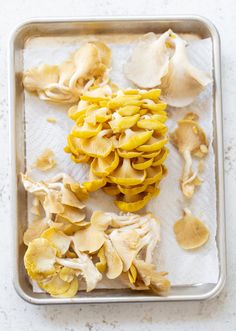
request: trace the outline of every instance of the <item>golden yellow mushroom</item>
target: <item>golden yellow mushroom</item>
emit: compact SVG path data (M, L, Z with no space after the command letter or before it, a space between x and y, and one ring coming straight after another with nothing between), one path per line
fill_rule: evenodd
M135 151L126 151L121 149L117 149L117 151L120 157L125 158L134 158L138 157L142 155L142 152L140 152L133 150Z
M146 152L153 152L158 150L162 148L168 141L168 139L164 137L157 138L151 137L147 142L147 143L142 145L142 146L137 147L138 152L139 151Z
M141 209L149 202L152 197L152 194L148 192L146 193L144 192L139 194L130 196L123 196L125 197L121 200L117 200L115 201L115 205L121 210L125 212L135 212Z
M109 178L113 183L128 186L138 185L142 183L145 179L146 178L146 174L145 170L139 171L132 168L130 161L130 159L123 159L123 163L113 172L110 174Z
M139 157L132 162L132 167L137 170L143 170L148 168L152 165L153 161L153 158L145 159L143 157Z
M120 107L117 111L119 115L124 116L131 116L139 113L140 109L140 107L138 106L134 106L130 105L128 106Z
M107 176L118 167L119 163L119 157L117 153L115 152L111 152L107 157L103 158L94 158L91 164L91 169L94 175L99 177L103 177Z
M154 166L154 167L162 164L165 160L169 152L169 150L168 149L164 147L164 148L161 149L161 151L153 160L152 166Z
M188 209L184 209L184 216L174 224L174 231L176 238L177 241L181 247L187 250L195 249L200 247L205 244L208 240L209 236L209 231L205 224L194 216L192 214Z
M101 123L93 125L89 123L85 122L82 126L75 125L72 130L72 135L75 137L84 139L86 138L90 138L96 136L102 129L102 125Z
M153 131L148 131L142 130L138 131L134 131L130 129L127 130L121 134L119 140L119 148L129 151L134 150L136 147L138 151L142 151L137 148L145 143L151 138Z

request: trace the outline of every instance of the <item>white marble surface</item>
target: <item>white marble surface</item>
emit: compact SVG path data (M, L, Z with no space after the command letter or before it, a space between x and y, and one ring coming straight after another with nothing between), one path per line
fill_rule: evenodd
M0 152L0 265L0 329L4 331L13 330L21 331L54 330L86 330L90 331L101 330L138 330L142 331L155 330L172 330L176 331L193 330L205 331L210 330L221 330L232 331L236 329L236 225L235 221L236 215L235 199L236 191L236 174L235 170L236 152L236 136L235 132L236 122L235 100L236 90L236 46L235 42L236 20L236 0L207 0L203 1L187 0L138 0L134 1L128 0L86 0L57 0L53 1L43 0L2 0L0 14ZM33 306L23 301L17 295L12 285L12 262L11 258L12 236L11 220L9 214L9 188L8 133L7 70L7 50L9 35L15 25L30 17L63 16L136 15L154 15L157 14L194 14L205 15L214 22L219 30L222 41L223 104L224 109L225 153L226 198L228 262L228 275L226 287L218 298L208 302L180 303L98 305L72 306Z

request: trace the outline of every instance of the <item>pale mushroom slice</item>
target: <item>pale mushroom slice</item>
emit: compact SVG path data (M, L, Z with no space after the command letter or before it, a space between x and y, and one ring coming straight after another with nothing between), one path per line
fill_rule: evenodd
M62 256L68 251L71 241L71 238L63 233L63 232L58 230L54 228L50 228L46 230L41 234L41 238L47 239L52 245L54 247L57 249L57 256L61 257Z
M142 88L151 88L160 85L162 77L166 75L168 71L168 67L170 55L170 49L168 48L167 41L171 33L170 29L158 38L154 33L149 33L143 36L139 41L133 52L129 61L124 66L124 72L127 78L133 82L133 83Z
M53 151L49 149L45 149L42 153L37 159L33 165L36 168L42 171L46 171L51 169L56 166L55 156Z
M194 172L192 170L192 156L196 156L199 158L203 158L207 155L208 151L208 141L205 134L203 130L197 122L192 120L186 119L188 116L178 122L178 126L174 132L170 134L171 141L178 149L181 155L183 156L185 163L181 180L181 188L184 194L187 198L191 198L194 194L195 186L200 185L201 183L200 179L197 177L198 171Z
M57 66L51 66L44 64L36 68L31 69L25 72L23 78L23 84L26 89L31 92L37 92L45 89L49 86L58 82L59 78L59 67Z
M61 193L62 194L61 199L61 203L68 206L74 207L80 209L81 209L85 208L85 204L80 201L74 192L73 192L64 186L63 187Z
M64 204L64 208L62 212L61 213L57 212L58 216L59 216L69 222L73 224L74 223L78 223L84 220L85 218L85 213L80 209L73 207L65 205Z
M193 102L194 100L212 80L208 74L198 69L191 64L187 56L186 47L186 41L177 35L175 33L172 38L168 38L172 41L171 42L175 49L173 57L170 59L168 69L165 76L162 78L160 87L162 91L162 97L167 104L171 106L178 107L183 107L187 106Z
M146 286L147 286L159 295L165 295L169 291L171 284L169 280L165 277L168 274L165 272L159 272L156 270L156 266L153 264L147 263L144 261L139 259L135 259L133 263L138 273L138 278L140 277Z
M209 237L209 231L206 225L200 220L193 215L189 209L185 208L183 218L182 218L175 223L173 228L177 242L183 249L188 250L194 249L198 248L202 246L208 241Z
M134 259L137 255L140 249L140 241L141 237L136 230L132 229L126 231L122 231L118 229L119 230L113 230L109 237L112 243L118 254L122 260L123 264L123 270L124 272L128 271L131 266Z
M25 232L23 236L23 238L24 244L28 246L31 241L40 237L43 232L48 228L48 220L46 218L35 220L29 224L28 228Z
M109 238L104 242L104 254L106 259L107 267L107 278L112 279L119 277L122 272L123 268L123 264L122 261L112 243Z
M100 211L95 211L97 212L94 212L91 218L90 224L87 228L77 231L74 236L73 239L76 251L78 250L82 252L94 253L95 252L99 250L103 245L105 241L106 237L106 236L105 232L111 222L111 216L108 214L104 213Z
M84 252L93 253L97 251L103 246L105 239L105 235L104 230L102 230L94 226L90 225L90 226L84 229L77 231L74 236L73 239L74 244L76 251L78 250L82 252Z

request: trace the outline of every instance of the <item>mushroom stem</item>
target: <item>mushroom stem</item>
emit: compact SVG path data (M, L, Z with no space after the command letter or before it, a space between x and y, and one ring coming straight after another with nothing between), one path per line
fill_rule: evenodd
M185 163L183 171L183 175L182 180L185 181L189 178L189 175L191 171L192 161L191 152L188 150L184 150L183 155L183 157L185 161Z

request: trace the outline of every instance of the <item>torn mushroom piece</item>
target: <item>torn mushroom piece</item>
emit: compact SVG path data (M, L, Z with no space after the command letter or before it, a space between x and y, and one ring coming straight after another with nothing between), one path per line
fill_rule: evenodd
M55 156L52 150L48 149L46 149L37 159L33 165L36 168L42 171L46 171L52 169L56 164L56 162L54 158Z
M189 250L198 248L202 246L208 241L209 237L209 231L205 224L200 220L193 215L189 209L185 208L183 218L182 218L175 223L173 228L174 230L175 236L178 243L183 249Z
M195 187L201 185L201 180L198 176L198 170L194 171L192 169L192 157L196 157L202 159L208 154L208 141L204 132L196 120L188 119L188 115L178 122L178 126L176 130L172 133L170 135L171 140L174 145L179 151L182 156L183 156L185 163L181 180L181 188L184 194L187 198L191 198L194 195Z

